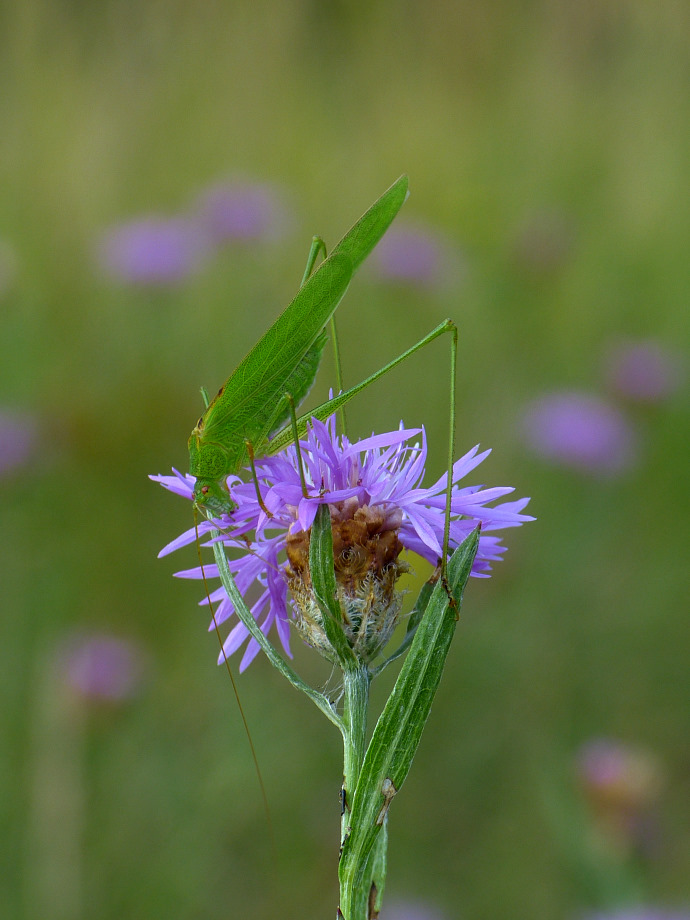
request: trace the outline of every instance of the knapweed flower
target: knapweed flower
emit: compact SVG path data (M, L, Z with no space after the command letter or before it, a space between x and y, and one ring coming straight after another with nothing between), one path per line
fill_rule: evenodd
M605 369L609 384L619 395L629 400L644 403L660 403L672 396L681 384L683 379L683 365L679 355L658 340L643 340L619 342L609 348L605 359L606 365Z
M84 633L75 636L66 642L61 654L63 675L70 687L83 698L96 702L119 703L133 698L141 687L145 670L145 656L141 648L132 641L105 633Z
M426 287L430 287L443 282L450 273L451 265L458 265L458 257L450 258L448 244L437 231L418 225L404 225L390 228L378 245L373 255L373 266L380 277L390 281Z
M609 475L623 471L635 460L637 436L626 417L613 406L597 396L577 391L563 391L544 396L530 403L523 412L521 420L522 435L528 448L548 460L586 472Z
M209 247L205 234L197 222L183 217L148 216L125 223L107 230L101 240L99 250L100 261L105 271L118 281L131 284L164 286L179 283L199 269Z
M222 542L238 554L228 562L241 595L253 589L257 596L250 609L265 635L274 625L285 651L290 655L290 623L313 645L329 658L332 652L321 627L321 614L312 594L309 567L309 532L320 504L330 507L335 569L344 630L351 645L364 661L371 661L390 637L397 622L401 601L394 582L410 567L398 557L404 548L437 565L442 555L447 474L427 489L422 486L427 450L424 429L403 429L370 437L353 444L344 436L337 436L334 416L325 424L313 419L305 441L300 441L307 496L303 495L295 446L255 464L267 515L259 505L254 484L230 477L227 484L237 508L216 525L223 531ZM450 542L453 549L481 524L481 535L472 575L488 578L491 563L501 559L505 549L495 531L534 519L522 513L529 498L489 505L513 491L510 487L459 486L460 481L484 460L490 451L479 452L476 446L453 465ZM191 500L195 478L175 472L173 476L151 476L166 488ZM240 648L248 637L247 628L239 621L228 634L219 662ZM211 600L218 603L215 619L220 624L233 616L234 606L222 587L211 593ZM195 540L194 527L162 549L161 557ZM252 637L247 645L239 670L246 668L260 648ZM178 577L202 579L200 567L177 573ZM217 566L205 566L206 577L218 577ZM204 521L198 532L206 534L214 525ZM409 442L421 434L421 442Z
M199 220L210 240L215 244L270 239L280 236L286 222L285 209L275 189L264 183L236 180L227 180L208 189L199 200Z

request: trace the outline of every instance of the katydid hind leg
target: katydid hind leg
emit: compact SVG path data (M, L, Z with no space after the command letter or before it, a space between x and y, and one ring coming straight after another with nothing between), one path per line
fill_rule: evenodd
M337 390L339 394L344 388L343 384L342 365L335 316L334 314L330 320L330 325L331 337L333 348ZM345 435L347 434L345 407L341 407L338 411L338 417L341 433Z
M323 403L310 412L298 418L296 423L298 434L303 437L312 416L324 422L330 415L342 408L353 398L394 368L442 335L447 333L451 335L450 352L449 426L448 431L448 474L441 573L445 576L445 572L450 534L450 507L452 491L452 472L454 453L456 407L455 391L456 387L458 336L457 325L447 318L416 343L378 370L354 386ZM278 433L268 446L268 450L272 454L284 449L295 437L291 431L285 430Z
M252 478L259 506L268 519L272 518L272 515L266 506L261 495L260 486L256 472L255 459L255 453L253 445L249 440L245 442L250 465Z
M288 402L290 410L291 427L293 434L293 442L295 447L302 492L304 498L308 498L308 493L306 484L303 461L297 423L297 419L294 399L290 393L286 393L285 397Z

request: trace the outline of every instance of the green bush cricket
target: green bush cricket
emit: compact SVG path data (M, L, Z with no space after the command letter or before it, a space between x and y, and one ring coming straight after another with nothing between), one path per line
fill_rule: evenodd
M278 452L284 445L282 438L278 447L270 435L290 430L284 428L290 417L292 403L300 405L314 381L326 340L325 328L343 296L354 272L383 235L407 197L408 180L402 175L356 223L312 274L310 270L320 246L313 247L302 287L289 305L251 350L210 403L189 437L190 473L196 477L194 504L214 517L232 511L233 504L226 486L226 476L238 473L254 455Z
M448 455L448 484L441 575L445 585L445 565L448 552L454 435L457 328L447 319L414 345L354 387L340 393L298 419L294 409L305 398L314 381L327 338L326 328L346 291L353 274L387 230L407 197L407 179L404 175L379 198L312 273L317 258L324 245L318 236L314 239L301 287L294 299L244 359L205 410L189 438L190 472L195 478L194 505L218 526L217 519L235 508L227 487L227 478L251 464L257 495L262 504L253 462L255 455L276 454L294 442L299 452L299 438L304 435L311 417L324 421L380 377L446 331L452 334L451 357L450 420ZM230 667L223 650L223 656L240 706L268 816L268 806L258 763ZM222 651L223 645L210 599L209 605ZM220 532L214 529L211 534L217 538ZM453 604L450 588L445 588Z

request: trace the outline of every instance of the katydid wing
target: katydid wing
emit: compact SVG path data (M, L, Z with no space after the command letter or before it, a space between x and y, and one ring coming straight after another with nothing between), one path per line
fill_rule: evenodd
M212 515L227 513L234 508L225 484L227 476L237 472L248 462L250 448L260 455L272 447L269 436L283 427L289 418L290 406L284 395L289 392L296 405L302 401L313 383L325 342L324 329L344 295L353 273L382 237L407 197L408 179L402 175L365 213L335 247L332 253L305 282L293 300L240 364L209 405L189 437L190 471L196 478L194 498L197 507L206 507Z

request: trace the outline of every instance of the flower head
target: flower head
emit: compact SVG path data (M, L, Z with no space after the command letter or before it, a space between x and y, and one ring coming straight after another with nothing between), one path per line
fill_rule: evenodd
M452 265L458 265L457 253L451 258L449 245L438 232L423 226L409 224L391 228L379 243L374 253L374 266L379 275L386 280L425 287L432 287L445 279L450 272Z
M131 221L112 228L103 235L100 246L100 258L105 271L114 278L125 283L145 285L169 285L179 283L198 269L208 249L208 242L202 229L196 222L182 217L149 216Z
M576 391L561 391L539 398L527 406L521 419L523 435L527 444L533 452L562 465L594 474L611 475L622 471L634 461L636 449L636 436L626 417L613 406L596 396Z
M286 216L277 192L268 184L236 180L223 182L213 186L204 193L199 202L200 221L209 237L216 244L231 242L249 242L279 236L286 220Z
M683 382L684 370L680 354L658 341L650 339L620 342L610 348L606 356L606 370L610 385L618 394L630 400L649 404L662 402L671 397Z
M65 678L69 684L81 697L95 701L118 703L128 700L135 696L141 686L145 669L144 655L141 648L132 641L105 633L85 633L73 636L62 651Z
M228 562L239 590L244 596L252 587L257 596L250 610L266 634L274 624L285 651L290 655L289 636L291 620L312 645L319 647L318 630L308 630L315 609L309 606L308 539L319 505L327 505L331 513L335 566L346 635L366 660L371 660L391 635L401 604L394 590L395 580L408 567L398 557L405 548L437 566L442 555L447 473L428 489L422 486L427 449L424 429L403 429L370 437L353 444L344 436L336 436L334 416L325 424L313 419L305 440L300 442L307 494L303 495L296 446L256 463L256 470L267 515L258 502L254 483L229 476L228 487L237 508L220 522L202 522L199 534L219 526L225 546L240 553ZM514 491L509 487L458 486L460 481L484 460L490 451L479 453L477 446L453 464L450 545L453 550L481 523L482 534L471 574L487 578L493 561L501 560L505 548L493 532L534 519L522 513L528 498L488 505ZM151 476L174 493L192 499L194 478L175 472L175 476ZM246 627L239 621L227 637L219 662L237 650L249 636ZM234 615L234 606L222 587L211 593L211 600L219 603L214 620L220 624ZM194 527L163 548L161 556L196 540ZM259 651L258 643L250 638L239 669L243 670ZM202 579L200 567L177 573L179 577ZM217 566L205 566L206 577L218 577ZM368 633L373 618L377 623L374 637ZM421 442L409 443L420 434Z

